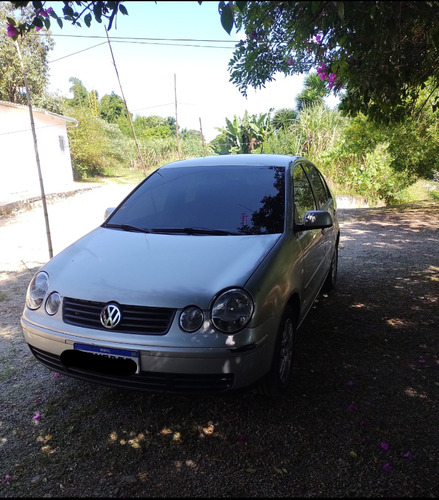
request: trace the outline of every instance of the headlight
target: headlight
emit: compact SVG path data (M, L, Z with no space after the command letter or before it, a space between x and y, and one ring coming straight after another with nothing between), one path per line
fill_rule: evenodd
M34 310L38 309L41 305L46 294L48 290L49 282L49 278L46 272L38 272L32 279L28 287L26 297L26 304L30 309Z
M236 333L242 329L247 325L251 318L254 310L253 301L250 295L245 291L241 289L231 289L222 293L214 302L211 315L214 326L222 332L230 334Z
M199 329L202 325L204 321L204 316L202 310L195 306L189 306L183 310L180 316L179 322L182 329L188 333L192 333Z
M56 292L52 292L54 293L51 293L46 301L45 307L47 314L52 315L56 314L59 308L61 303L61 299L60 295Z

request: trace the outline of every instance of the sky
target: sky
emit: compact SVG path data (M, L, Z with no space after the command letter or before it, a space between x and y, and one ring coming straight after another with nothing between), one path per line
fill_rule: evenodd
M226 127L226 118L243 117L246 109L250 115L270 112L271 107L275 110L296 107L295 97L303 88L304 75L284 77L281 73L275 76L276 80L266 84L266 88L259 90L249 88L247 98L243 97L236 86L229 81L228 64L240 35L234 29L229 36L221 25L217 1L203 1L201 5L196 1L159 1L124 1L129 16L118 14L116 22L108 33L117 69L116 73L105 30L106 22L99 24L93 19L90 29L84 24L79 28L65 20L62 30L53 19L51 29L55 47L49 52L50 92L70 97L71 77L79 78L88 91L97 90L99 99L113 91L120 96L124 95L130 112L136 117L153 115L177 117L180 128L200 130L200 120L204 138L209 142L219 134L217 127ZM62 2L47 2L46 7L53 6L58 15L62 14Z

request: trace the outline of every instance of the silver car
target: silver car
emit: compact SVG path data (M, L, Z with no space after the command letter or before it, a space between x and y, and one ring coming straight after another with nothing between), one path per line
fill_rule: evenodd
M107 216L104 223L56 255L35 274L29 285L21 321L26 341L35 357L50 369L82 380L139 391L186 393L225 392L259 383L270 395L284 392L290 382L292 357L295 334L322 288L328 290L336 284L339 235L335 199L318 169L304 157L256 154L198 158L174 162L161 167L146 178Z

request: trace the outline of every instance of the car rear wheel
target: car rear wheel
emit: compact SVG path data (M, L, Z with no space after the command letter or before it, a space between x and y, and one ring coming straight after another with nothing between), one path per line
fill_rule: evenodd
M338 267L338 244L336 244L333 255L329 272L327 277L323 285L322 290L324 292L329 292L335 287L337 279Z
M264 393L272 396L284 393L290 383L292 371L292 367L293 347L295 338L296 328L295 319L291 308L287 307L282 320L278 331L271 369L268 375L262 385Z

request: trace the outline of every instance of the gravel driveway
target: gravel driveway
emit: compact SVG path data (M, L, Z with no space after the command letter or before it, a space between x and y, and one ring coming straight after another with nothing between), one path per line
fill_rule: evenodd
M255 390L218 397L150 395L122 392L56 375L35 361L24 342L19 321L27 285L36 269L49 258L42 208L0 218L0 497L321 497L355 496L378 497L437 497L439 493L439 306L439 203L419 203L402 208L339 210L342 230L338 287L329 295L320 297L298 335L293 386L286 395L275 400L263 397ZM116 205L132 187L115 185L96 189L48 204L54 254L102 222L105 208Z

